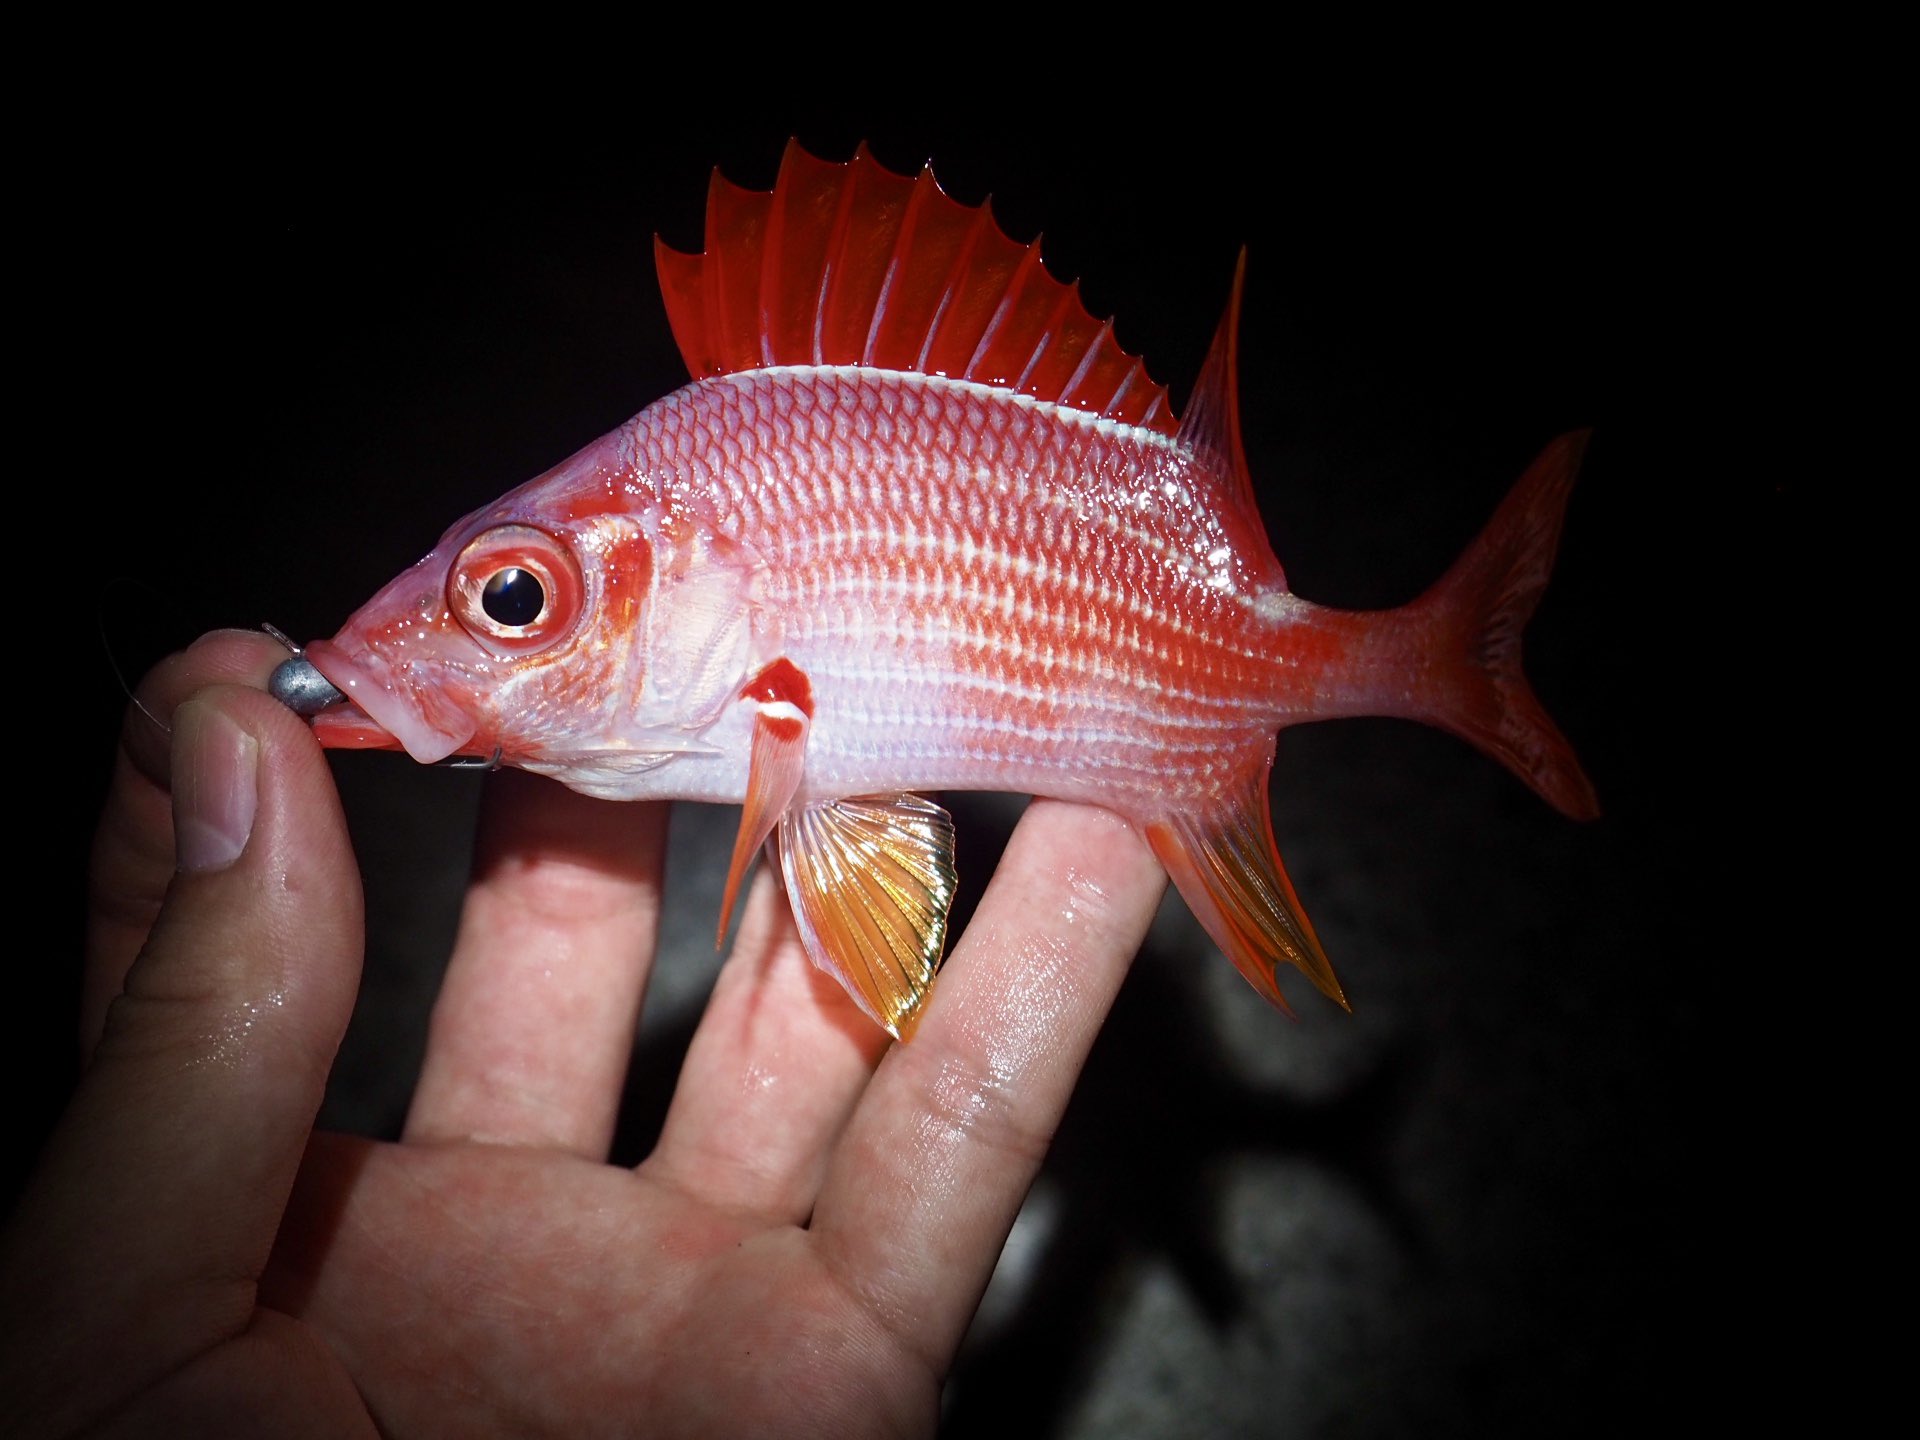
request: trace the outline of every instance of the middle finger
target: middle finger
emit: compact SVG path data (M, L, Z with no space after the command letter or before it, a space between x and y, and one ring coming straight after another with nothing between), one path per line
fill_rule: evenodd
M657 931L665 807L654 803L596 801L540 777L509 771L489 777L475 862L452 959L432 1016L425 1062L402 1138L411 1141L472 1141L542 1147L603 1159L610 1144Z

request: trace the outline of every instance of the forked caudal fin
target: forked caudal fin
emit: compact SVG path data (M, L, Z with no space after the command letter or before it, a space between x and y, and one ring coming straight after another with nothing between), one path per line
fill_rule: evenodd
M1420 671L1414 716L1456 734L1509 768L1551 805L1575 820L1597 818L1599 802L1571 747L1537 699L1522 670L1522 633L1549 579L1571 489L1591 432L1577 431L1557 438L1539 455L1499 507L1483 532L1434 586L1399 614L1424 631L1435 661Z
M1576 432L1551 443L1515 486L1484 531L1439 582L1412 604L1388 613L1320 611L1310 624L1329 645L1321 652L1341 675L1321 691L1312 712L1295 719L1392 713L1431 723L1459 735L1510 768L1548 802L1575 819L1598 815L1595 793L1567 742L1536 699L1521 669L1521 636L1547 581L1587 432ZM1249 762L1237 785L1206 808L1145 825L1147 839L1188 904L1215 942L1259 992L1285 1011L1276 976L1281 962L1299 967L1329 999L1346 1006L1345 996L1286 874L1273 841L1268 800L1269 755Z

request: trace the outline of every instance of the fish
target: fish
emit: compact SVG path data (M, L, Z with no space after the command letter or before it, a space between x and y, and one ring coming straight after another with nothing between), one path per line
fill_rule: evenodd
M1388 611L1335 610L1294 595L1267 536L1241 441L1237 369L1243 250L1223 317L1184 411L1039 256L922 170L897 175L861 147L842 163L788 144L772 191L748 190L712 173L701 253L654 244L660 290L691 381L536 478L461 519L339 628L284 662L270 684L330 748L399 748L423 764L459 757L529 770L607 800L673 799L741 805L718 924L723 940L743 881L762 854L781 877L804 950L879 1027L907 1041L933 995L956 883L954 826L939 791L1006 791L1101 805L1137 828L1208 935L1260 994L1289 1014L1278 971L1290 964L1338 1006L1350 1004L1278 855L1268 797L1278 731L1297 723L1371 714L1415 719L1463 737L1573 819L1599 814L1593 783L1524 677L1521 635L1548 581L1587 432L1551 440L1453 566L1418 599Z

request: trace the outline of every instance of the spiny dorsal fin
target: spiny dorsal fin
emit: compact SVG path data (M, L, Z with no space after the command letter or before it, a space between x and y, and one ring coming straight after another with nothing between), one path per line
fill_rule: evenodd
M657 271L676 341L695 379L778 365L866 365L974 380L1170 435L1176 428L1165 391L1114 338L1112 324L1091 317L1074 286L1055 280L1040 263L1039 240L1023 246L1001 232L986 205L966 206L944 194L928 168L911 178L886 170L863 145L846 165L821 161L790 141L772 193L745 190L715 172L709 189L705 253L687 256L656 240Z

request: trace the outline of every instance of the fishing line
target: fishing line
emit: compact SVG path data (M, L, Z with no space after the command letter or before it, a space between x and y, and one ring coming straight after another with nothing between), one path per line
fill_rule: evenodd
M100 634L107 661L116 681L131 703L164 734L171 735L170 727L151 711L137 695L127 680L113 653L111 645L105 631L104 614L100 618Z
M96 609L96 628L108 666L117 684L130 703L164 735L171 735L170 726L145 705L128 679L116 653L114 640L109 634L107 620L109 599L117 587L138 591L142 599L165 600L164 593L158 588L129 576L109 577L103 585ZM137 613L131 606L119 615ZM152 609L150 605L144 613L151 619Z
M148 595L159 596L160 590L131 577L110 578L104 586L96 610L96 628L108 666L118 686L129 702L164 735L171 736L171 726L148 707L128 680L116 653L114 641L108 630L107 618L110 593L116 586L142 591L143 598ZM284 632L269 622L261 622L259 629L283 645L295 658L302 654L302 648ZM492 762L474 762L497 769L498 757L497 752Z

